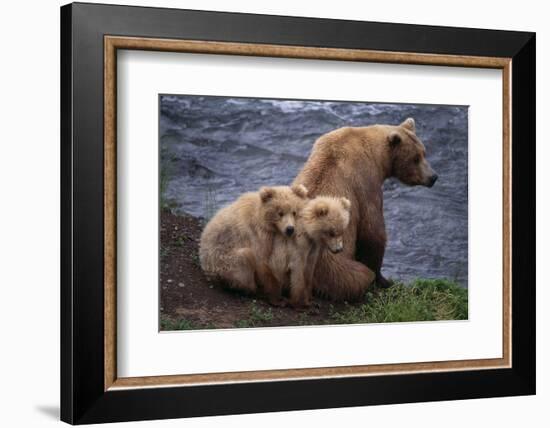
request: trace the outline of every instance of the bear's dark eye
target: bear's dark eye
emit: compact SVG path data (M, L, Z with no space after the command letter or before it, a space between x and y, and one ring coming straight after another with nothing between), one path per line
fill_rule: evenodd
M417 165L419 163L421 158L420 157L419 155L416 155L414 159L414 161Z
M293 211L292 214L294 216L296 216L296 211Z
M334 230L330 230L332 231L329 231L329 236L333 238L334 236L335 238L336 234Z
M278 212L279 217L283 217L284 215L285 214L281 211Z

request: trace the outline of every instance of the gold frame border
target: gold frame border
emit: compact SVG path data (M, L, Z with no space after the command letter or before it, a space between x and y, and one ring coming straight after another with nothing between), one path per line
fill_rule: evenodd
M364 50L240 43L109 36L104 36L104 330L104 390L151 387L182 386L210 384L348 377L415 373L506 368L511 367L511 188L512 180L511 145L511 58L486 57L375 51ZM188 53L236 55L369 62L469 67L502 69L503 87L503 339L503 358L431 362L275 370L118 378L116 364L116 156L116 73L117 49L160 51Z

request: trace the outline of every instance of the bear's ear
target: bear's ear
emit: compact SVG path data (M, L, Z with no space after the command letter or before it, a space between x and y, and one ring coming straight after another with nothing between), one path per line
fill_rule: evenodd
M340 199L341 203L345 210L350 211L351 206L351 202L346 198L345 197L341 197Z
M291 191L292 190L294 194L303 199L307 198L308 194L308 190L307 189L304 185L300 184L299 184L291 187Z
M398 132L394 131L389 134L388 139L389 142L391 147L394 147L398 145L401 141L401 137Z
M260 197L262 202L265 203L272 199L274 195L275 192L274 189L273 189L269 187L261 187L259 191Z
M400 126L405 128L413 132L415 132L415 122L413 118L407 118Z
M315 215L318 217L322 217L327 215L328 213L328 205L324 202L319 202L315 207Z

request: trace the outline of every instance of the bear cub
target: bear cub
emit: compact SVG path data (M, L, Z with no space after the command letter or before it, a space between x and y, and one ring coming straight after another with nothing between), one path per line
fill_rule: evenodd
M298 231L294 240L295 244L290 249L290 269L291 273L290 296L290 304L294 307L307 307L311 305L315 268L318 262L320 254L328 249L332 253L340 253L343 249L343 236L350 220L351 202L344 197L319 196L308 201L300 212L298 222Z
M201 235L199 251L200 264L207 277L221 282L231 288L255 295L258 291L258 283L262 288L270 303L277 305L281 303L280 283L273 275L268 263L270 259L275 239L288 239L295 234L297 216L307 201L307 189L302 185L295 185L291 187L287 186L263 187L257 192L244 193L234 202L218 211L206 226Z

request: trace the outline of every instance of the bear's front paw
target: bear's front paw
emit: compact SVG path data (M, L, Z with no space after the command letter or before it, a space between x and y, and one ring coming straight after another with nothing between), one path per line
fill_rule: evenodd
M387 279L380 274L376 277L376 284L378 288L385 289L389 288L394 284L393 281Z

